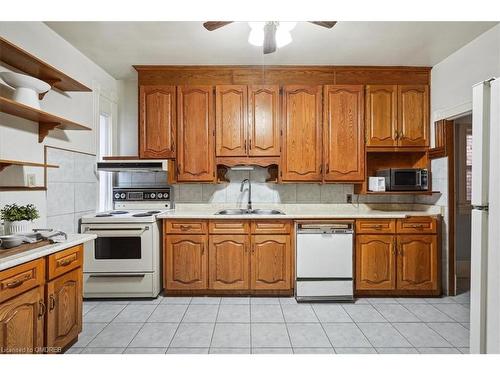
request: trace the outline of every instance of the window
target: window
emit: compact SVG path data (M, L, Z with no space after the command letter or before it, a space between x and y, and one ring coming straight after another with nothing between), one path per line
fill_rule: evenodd
M472 187L472 128L471 124L458 124L458 151L457 165L458 199L458 203L457 201L459 211L465 214L470 212L471 207Z
M103 157L104 156L112 154L112 119L110 115L105 113L101 113L99 119L99 152L98 157L101 162ZM112 173L106 172L99 172L99 211L104 211L112 209Z

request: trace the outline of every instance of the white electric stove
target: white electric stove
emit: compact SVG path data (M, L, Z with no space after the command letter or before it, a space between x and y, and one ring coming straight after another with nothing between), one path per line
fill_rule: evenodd
M85 249L84 264L84 289L83 294L85 298L101 298L156 297L161 289L161 224L157 217L161 213L173 209L172 195L170 186L162 188L113 188L113 204L114 210L85 216L81 219L81 233L91 233L97 235L97 239Z

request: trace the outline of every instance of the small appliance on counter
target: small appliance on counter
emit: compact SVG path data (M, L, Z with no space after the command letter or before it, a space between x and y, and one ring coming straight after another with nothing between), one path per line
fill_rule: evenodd
M386 191L385 181L385 177L369 177L369 185L368 190L374 192L382 192Z
M388 191L423 191L428 190L428 169L412 168L390 168L376 171L377 177L383 177L385 180L385 189Z

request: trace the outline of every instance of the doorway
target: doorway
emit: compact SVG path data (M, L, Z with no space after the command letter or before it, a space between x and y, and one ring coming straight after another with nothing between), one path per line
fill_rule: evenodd
M471 241L471 212L472 208L471 204L472 186L472 115L467 115L454 120L454 156L455 170L454 183L455 199L448 204L454 204L455 222L454 238L455 250L455 280L456 294L463 294L470 290Z

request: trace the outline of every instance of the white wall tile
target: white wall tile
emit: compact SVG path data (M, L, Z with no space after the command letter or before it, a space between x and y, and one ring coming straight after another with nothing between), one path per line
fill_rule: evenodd
M277 184L273 187L276 193L276 202L279 203L295 203L297 198L296 191L296 184Z
M73 182L80 182L95 183L97 180L95 169L96 163L96 157L91 155L84 154L78 153L74 153L74 165L75 173Z
M47 188L47 217L65 214L69 214L74 212L75 205L74 184L69 182L57 182L53 183L49 182Z
M226 184L202 184L202 202L207 203L226 203Z
M189 203L194 203L201 202L202 200L202 185L200 184L182 184L184 185L180 185L180 191L179 200L180 202Z
M68 214L52 216L47 218L47 228L61 230L67 233L76 233L77 229L75 223L75 215L72 213Z
M52 148L47 148L47 160L49 164L59 165L59 168L49 168L47 176L49 182L73 182L75 177L75 170L74 155L75 153L64 150Z
M319 184L297 184L297 203L319 203L321 198L321 190Z
M95 183L74 183L75 201L74 212L78 212L95 210L97 206L97 193L96 188L97 188Z
M320 199L321 203L345 203L345 198L343 185L331 184L325 184L321 185L320 194Z

